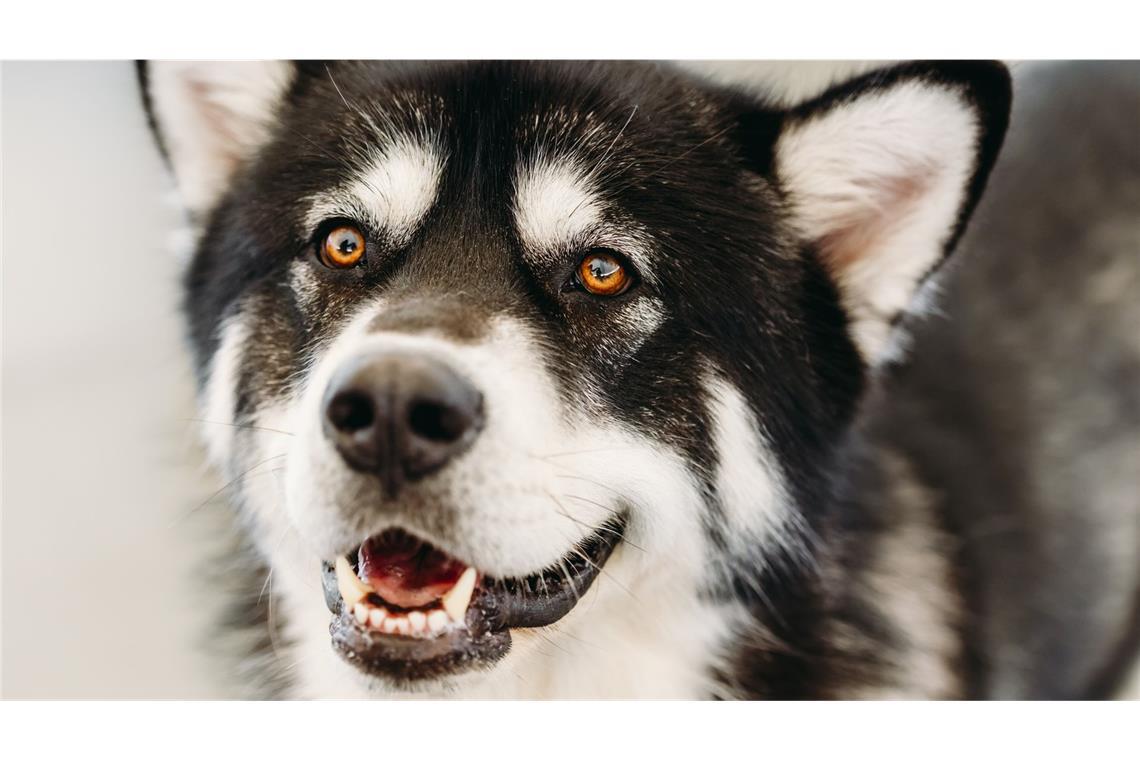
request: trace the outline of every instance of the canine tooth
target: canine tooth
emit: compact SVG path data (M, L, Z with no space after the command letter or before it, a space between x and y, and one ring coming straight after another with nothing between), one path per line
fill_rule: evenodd
M467 567L456 583L441 599L441 605L451 619L456 622L462 622L474 589L477 574L474 568Z
M379 628L383 622L386 616L386 612L384 609L377 607L373 607L369 614L369 621L372 627Z
M357 621L363 626L369 619L369 610L363 603L356 603L353 608L353 613Z
M371 591L371 588L358 578L347 559L342 556L337 558L335 565L338 589L346 604L351 607L364 600Z
M450 619L447 613L442 610L432 610L426 617L427 625L431 632L438 633L447 627Z
M426 628L426 616L423 612L417 611L412 611L407 614L410 630L414 633L422 633Z

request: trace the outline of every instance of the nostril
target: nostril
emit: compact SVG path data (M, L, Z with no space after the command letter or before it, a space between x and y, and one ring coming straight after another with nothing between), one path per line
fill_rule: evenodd
M425 402L417 402L410 405L408 413L408 424L411 431L420 438L435 442L447 443L460 439L470 426L471 422L467 416L454 407L444 404Z
M376 411L372 400L369 395L360 392L346 391L335 396L330 403L326 413L331 424L341 432L350 433L369 428L375 423Z
M484 425L483 397L473 385L442 361L423 356L391 352L376 355L363 355L344 365L330 378L324 397L322 427L324 435L351 469L379 476L387 494L393 498L404 483L418 480L435 472L469 447Z

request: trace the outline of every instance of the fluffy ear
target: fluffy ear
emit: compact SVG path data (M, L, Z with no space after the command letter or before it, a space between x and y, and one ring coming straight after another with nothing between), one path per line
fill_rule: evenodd
M183 201L194 216L203 215L217 201L236 167L267 139L274 114L295 76L294 65L278 61L240 62L184 62L164 61L139 64L139 77L152 126L171 167Z
M865 360L872 365L884 358L891 326L910 303L922 281L936 269L956 241L981 192L1007 128L1011 94L1008 71L998 63L964 62L911 64L869 74L830 91L784 115L775 145L772 170L788 201L794 230L813 246L836 283L851 322L852 335Z

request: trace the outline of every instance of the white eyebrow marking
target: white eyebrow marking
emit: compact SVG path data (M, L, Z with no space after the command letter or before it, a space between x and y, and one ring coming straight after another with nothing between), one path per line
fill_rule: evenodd
M528 161L520 162L515 177L514 213L518 232L524 243L535 251L562 250L578 241L601 222L603 206L587 173L571 159L553 157L540 152Z
M406 242L414 233L436 200L445 158L430 141L403 136L395 139L380 150L357 178L338 190L313 200L305 220L311 229L317 227L324 220L338 216L361 220L388 236L397 244Z
M632 221L621 223L605 217L607 207L590 171L586 171L574 158L549 154L540 150L529 160L520 161L515 172L513 212L518 233L531 256L543 259L560 259L569 253L580 253L594 247L611 248L627 256L638 268L646 281L656 281L649 263L653 247L643 229Z

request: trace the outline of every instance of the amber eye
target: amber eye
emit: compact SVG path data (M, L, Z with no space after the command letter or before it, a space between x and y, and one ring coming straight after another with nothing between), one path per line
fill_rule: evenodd
M626 291L630 285L633 278L615 255L603 250L596 250L587 254L580 263L577 272L577 280L586 291L592 294L602 296L616 296Z
M366 246L365 240L361 232L353 226L338 226L329 232L320 247L319 254L322 263L331 268L347 268L357 265L363 258Z

